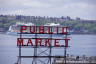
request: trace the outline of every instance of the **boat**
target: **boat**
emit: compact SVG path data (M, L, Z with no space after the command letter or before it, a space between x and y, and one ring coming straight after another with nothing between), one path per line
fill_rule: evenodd
M17 32L18 34L20 30L19 29L19 25L12 25L8 28L10 29L6 32L6 34L11 35L17 35Z
M6 34L11 35L18 35L19 32L20 34L20 27L23 26L31 26L35 24L29 23L18 23L20 24L11 25L6 33ZM26 34L25 33L25 35L26 35Z

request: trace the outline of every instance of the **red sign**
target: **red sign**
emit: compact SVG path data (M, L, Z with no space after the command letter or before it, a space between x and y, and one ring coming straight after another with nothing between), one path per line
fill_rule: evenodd
M46 34L46 33L49 34L58 34L56 33L64 34L68 34L68 27L58 27L46 26L21 26L21 33L28 33L37 34L35 33Z
M64 39L57 38L59 39L55 38L37 38L39 37L33 38L25 38L21 37L23 38L19 37L21 38L17 38L17 46L30 46L28 45L33 46L53 46L57 47L64 46L68 47L68 43L70 39L68 38L62 38ZM69 30L68 31L68 27L59 27L45 26L21 26L20 34L54 34L59 35L57 34L67 35ZM61 39L64 43L62 44L60 44Z

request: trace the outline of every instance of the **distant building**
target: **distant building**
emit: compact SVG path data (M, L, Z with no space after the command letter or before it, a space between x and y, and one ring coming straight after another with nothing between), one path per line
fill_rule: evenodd
M55 24L57 23L48 23L43 26L60 26L60 24L59 23Z

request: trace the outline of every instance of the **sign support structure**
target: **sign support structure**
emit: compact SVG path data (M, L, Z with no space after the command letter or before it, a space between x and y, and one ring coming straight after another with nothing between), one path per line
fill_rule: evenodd
M68 51L66 51L69 46L68 45L68 41L71 39L68 38L69 32L69 27L62 27L50 26L35 26L35 30L34 28L32 28L34 31L34 33L31 33L27 31L29 30L25 27L31 27L29 26L24 27L22 26L21 25L20 33L18 33L19 37L19 39L33 39L34 40L35 39L36 40L35 43L39 43L37 44L39 45L28 45L31 44L35 44L31 42L33 41L29 41L29 40L28 41L27 45L23 43L25 42L20 40L18 41L18 37L17 39L17 47L19 48L19 52L18 61L14 64L23 64L22 61L24 60L21 60L25 58L28 59L32 59L32 63L29 64L53 64L52 61L53 63L53 59L58 58L64 58L64 64L68 64L66 62L66 52ZM32 48L33 52L33 54L29 56L27 55L22 55L22 48ZM60 56L59 54L59 56L57 55L54 56L53 53L53 48L55 48L62 49L60 48L64 49L64 54ZM63 40L61 41L65 43L65 45L58 45L58 42L59 40ZM50 33L47 33L46 31L47 31L47 27L49 29L48 27L50 27L50 32ZM58 37L64 36L64 37L57 39L58 38L54 38L54 36L60 36ZM53 41L55 41L55 45L53 45ZM22 32L22 28L23 27L23 30L26 32ZM40 45L41 43L44 44L46 45ZM50 46L44 46L47 45L50 44ZM56 27L56 30L53 31L53 29L55 29ZM61 30L62 28L63 30L64 31ZM53 33L51 33L51 32L55 32ZM47 43L48 44L45 43L46 41ZM45 34L44 32L45 32L46 32ZM37 41L38 40L39 41L37 42ZM38 39L39 39L41 40L39 40ZM19 42L19 45L18 43Z

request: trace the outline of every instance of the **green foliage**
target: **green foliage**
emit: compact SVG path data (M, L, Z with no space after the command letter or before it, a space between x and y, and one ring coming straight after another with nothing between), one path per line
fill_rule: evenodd
M47 24L48 23L60 23L60 25L65 26L70 26L72 30L77 31L83 31L83 33L86 29L88 32L86 33L95 33L96 35L96 22L93 23L89 22L85 21L87 22L83 22L79 20L69 20L63 21L65 20L61 21L58 21L60 20L56 21L51 19L46 18L48 19L44 18L38 18L40 19L36 18L30 19L30 17L27 17L25 16L20 19L15 19L17 18L10 16L12 17L7 16L9 17L3 16L4 17L0 16L0 27L3 27L8 29L10 25L16 24L16 22L20 22L23 23L21 22L26 23L30 23L31 22L38 26ZM11 19L10 20L10 18L11 18Z

